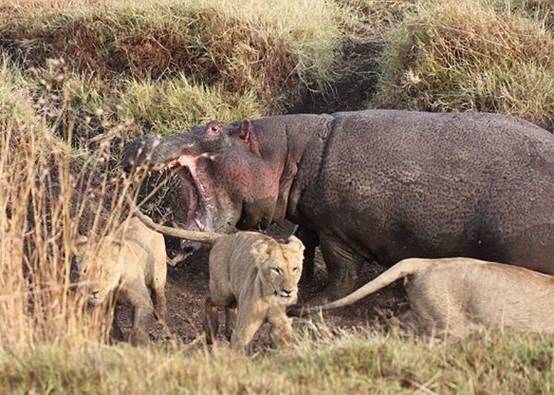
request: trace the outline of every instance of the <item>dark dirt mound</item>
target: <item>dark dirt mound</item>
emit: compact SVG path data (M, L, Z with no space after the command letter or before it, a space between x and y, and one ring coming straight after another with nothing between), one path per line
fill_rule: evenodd
M335 72L339 78L331 82L329 88L322 91L311 91L307 90L301 95L299 100L289 109L288 113L330 113L342 111L352 111L367 108L368 103L375 91L375 87L379 77L377 61L383 50L383 43L378 41L358 42L351 40L345 40L342 44L340 61L337 63Z

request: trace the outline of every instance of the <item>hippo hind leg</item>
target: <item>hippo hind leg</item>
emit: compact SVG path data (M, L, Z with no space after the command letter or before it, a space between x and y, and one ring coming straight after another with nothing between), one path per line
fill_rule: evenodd
M323 257L327 267L328 275L327 286L325 292L326 297L334 300L344 296L355 290L358 284L358 277L362 266L366 261L365 257L354 251L344 243L332 237L325 235L320 235L320 246Z

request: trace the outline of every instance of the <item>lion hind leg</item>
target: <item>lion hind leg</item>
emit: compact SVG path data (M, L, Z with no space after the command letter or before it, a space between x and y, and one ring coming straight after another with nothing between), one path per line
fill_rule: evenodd
M217 334L219 327L219 316L218 307L215 305L210 297L207 297L205 303L204 329L206 339L206 343L212 345L214 339Z
M157 287L152 290L152 294L154 306L154 310L156 314L158 320L165 323L167 312L167 305L165 291L165 287Z
M235 307L231 305L225 308L225 335L228 341L230 341L232 336L233 330L236 323L237 316L236 307Z
M137 283L136 286L131 289L127 292L128 298L134 310L133 317L133 326L130 334L129 341L133 344L137 345L146 343L148 339L148 332L154 312L154 307L151 300L149 291L144 283Z

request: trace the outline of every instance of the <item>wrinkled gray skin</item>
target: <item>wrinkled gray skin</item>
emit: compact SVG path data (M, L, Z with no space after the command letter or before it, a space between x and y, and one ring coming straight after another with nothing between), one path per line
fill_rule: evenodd
M126 149L125 166L158 170L164 167L192 167L194 182L190 184L199 198L188 209L208 230L266 227L271 221L284 217L318 234L320 246L329 271L329 297L344 296L356 287L357 274L361 264L372 259L388 267L407 257L433 258L463 256L518 265L554 275L554 136L533 124L507 116L483 113L430 113L384 110L370 110L327 115L290 115L269 117L225 126L215 122L194 128L190 133L136 140Z

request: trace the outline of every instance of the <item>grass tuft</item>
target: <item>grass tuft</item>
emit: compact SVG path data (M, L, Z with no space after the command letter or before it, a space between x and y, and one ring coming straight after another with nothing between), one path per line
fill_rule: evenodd
M151 393L266 393L271 394L368 393L550 393L553 389L554 356L552 339L530 336L499 335L492 332L479 334L465 342L454 344L402 336L395 330L389 333L377 331L359 330L315 338L300 334L291 352L267 351L250 358L231 352L227 347L217 346L209 352L201 347L184 351L178 346L138 349L127 346L101 346L89 344L70 349L47 345L24 350L19 354L0 352L0 386L13 392L38 392L57 391L106 394L116 392Z
M166 133L170 134L216 118L223 122L231 122L235 120L246 118L256 118L262 116L265 112L261 104L257 101L255 93L249 92L238 94L229 93L220 88L214 87L210 88L200 85L192 85L186 78L182 77L156 83L152 81L132 81L125 87L118 101L120 107L121 117L131 119L141 125L148 130L152 130L162 134Z
M383 74L377 92L370 105L386 108L401 108L434 111L483 111L507 113L519 116L549 129L554 129L554 63L554 36L530 20L513 14L499 13L482 1L450 1L441 3L431 3L421 6L415 15L410 17L389 35L389 41L380 65Z

